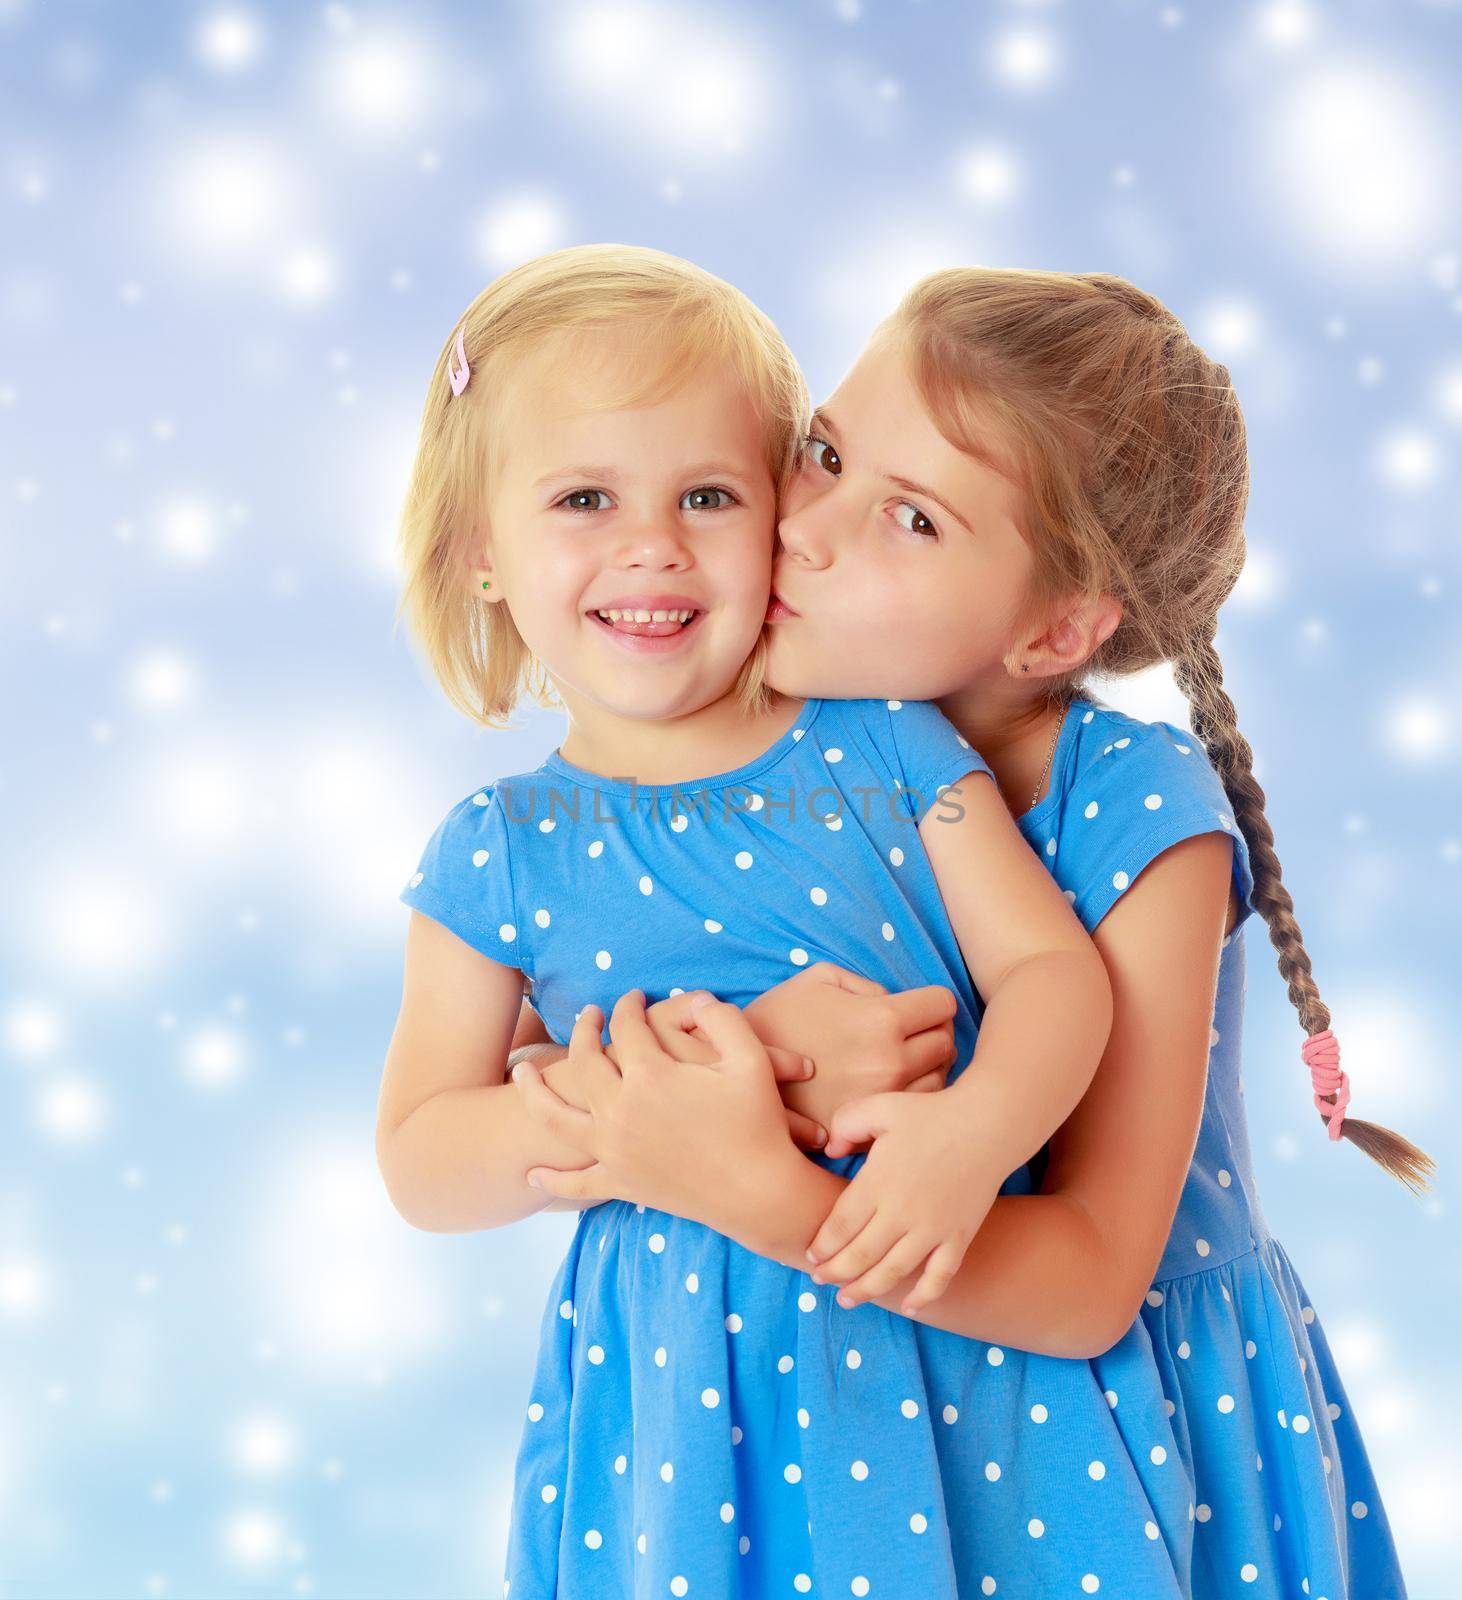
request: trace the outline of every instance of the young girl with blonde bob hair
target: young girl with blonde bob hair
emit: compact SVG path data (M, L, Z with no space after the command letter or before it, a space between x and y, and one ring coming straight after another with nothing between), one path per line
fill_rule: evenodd
M490 727L526 688L551 686L568 714L565 741L536 769L475 786L437 825L401 898L412 909L402 1003L382 1082L376 1153L390 1196L404 1218L434 1232L496 1227L538 1208L525 1168L573 1157L574 1146L544 1136L505 1074L526 981L550 1038L571 1048L559 1075L568 1094L627 1050L668 1067L737 1065L756 1096L750 1139L719 1142L714 1164L687 1142L674 1152L714 1198L753 1172L752 1141L801 1136L826 1176L855 1172L864 1155L823 1156L814 1125L860 1094L894 1090L915 1113L923 1181L941 1199L921 1251L934 1275L952 1274L1006 1176L1035 1153L1086 1091L1108 1035L1112 998L1101 957L1013 824L983 759L935 707L919 701L795 698L759 687L779 492L799 465L806 392L776 328L735 289L674 256L619 245L558 251L504 275L475 300L436 366L402 526L406 608L452 703ZM824 1503L853 1512L842 1445L855 1433L895 1451L898 1416L874 1393L839 1395L838 1373L853 1357L831 1292L787 1294L788 1271L698 1219L624 1199L585 1213L544 1308L539 1373L552 1379L528 1407L507 1564L513 1594L805 1592L818 1563ZM936 1535L902 1569L918 1593L938 1593L949 1559ZM918 1377L912 1321L891 1318L888 1380ZM814 1086L809 1041L816 1040L817 1116L794 1093ZM698 1006L712 980L726 1000ZM879 1176L901 1170L885 1148Z
M926 1300L918 1244L944 1198L919 1176L933 1146L910 1097L884 1091L833 1111L828 1153L873 1140L867 1163L851 1182L822 1169L755 1112L747 1073L658 1073L624 1050L618 1074L590 1071L580 1105L520 1073L520 1093L546 1131L577 1145L576 1171L535 1171L547 1192L584 1205L614 1195L697 1216L789 1270L788 1296L804 1281L846 1287L839 1336L861 1359L831 1387L844 1407L885 1405L887 1423L843 1431L842 1478L812 1509L816 1593L884 1595L1100 1595L1393 1600L1406 1594L1389 1528L1339 1373L1302 1283L1263 1219L1251 1166L1240 1065L1247 915L1261 914L1297 1013L1321 1125L1415 1189L1432 1164L1409 1140L1348 1114L1349 1091L1214 644L1219 610L1242 569L1248 478L1245 426L1229 377L1154 297L1110 275L952 268L916 283L813 420L802 469L783 496L766 672L777 692L934 700L986 759L1023 835L1093 936L1113 982L1114 1026L1091 1088L1030 1171L1011 1177L939 1297ZM1166 662L1189 700L1194 733L1103 705L1087 676L1123 677ZM699 1137L702 1175L667 1153ZM713 1156L722 1140L737 1150L742 1178ZM939 1580L922 1563L932 1539L947 1563ZM554 1396L559 1374L543 1364L535 1394Z

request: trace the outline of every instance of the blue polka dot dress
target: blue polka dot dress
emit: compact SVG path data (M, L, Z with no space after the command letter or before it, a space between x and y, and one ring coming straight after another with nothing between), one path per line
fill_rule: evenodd
M1051 1597L1398 1596L1404 1593L1365 1455L1304 1292L1258 1218L1236 1077L1243 937L1238 929L1224 948L1205 1127L1161 1275L1128 1335L1097 1361L1062 1360L970 1340L869 1305L840 1309L835 1289L668 1213L613 1200L583 1212L547 1299L516 1465L504 1594L518 1600L589 1596L870 1596L877 1600ZM786 735L754 762L692 787L701 798L686 813L666 790L615 783L550 757L536 773L479 789L444 818L401 898L528 975L549 1034L565 1041L577 1009L640 986L650 998L702 985L742 1005L810 960L830 959L895 987L941 981L955 990L958 1060L968 1061L981 1014L913 824L948 784L985 766L933 705L811 700ZM1235 877L1248 902L1248 860L1212 768L1178 732L1077 701L1063 723L1049 794L1020 824L1090 928L1158 851L1186 834L1223 829L1235 839ZM593 800L572 817L552 813L554 792ZM866 1156L806 1157L850 1177ZM1005 1187L1031 1187L1023 1169Z
M1018 821L1090 931L1151 859L1185 836L1221 830L1233 839L1240 918L1223 945L1211 1034L1208 1084L1198 1140L1168 1244L1137 1324L1113 1351L1088 1365L1118 1417L1131 1398L1148 1408L1157 1392L1172 1438L1153 1442L1188 1502L1175 1526L1162 1525L1178 1592L1203 1600L1236 1597L1390 1600L1406 1593L1385 1513L1339 1374L1304 1286L1264 1221L1254 1181L1244 1109L1241 1049L1247 922L1253 883L1248 850L1216 773L1193 735L1166 723L1137 721L1086 697L1068 708L1046 797ZM1113 1364L1132 1355L1144 1370L1134 1389L1126 1389ZM1007 1584L1000 1575L996 1594L1046 1592Z

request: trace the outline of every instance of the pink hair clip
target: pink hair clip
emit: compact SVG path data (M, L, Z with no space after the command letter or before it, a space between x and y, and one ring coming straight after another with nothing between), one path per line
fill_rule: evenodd
M1338 1141L1350 1093L1348 1076L1339 1067L1340 1053L1338 1041L1329 1028L1308 1036L1302 1046L1302 1056L1311 1073L1315 1105L1328 1124L1328 1137ZM1330 1094L1336 1095L1333 1105L1321 1097Z
M470 375L470 369L465 352L463 336L463 327L458 328L455 344L456 354L460 362L460 367L455 369L449 364L449 376L454 396L460 396L467 385Z

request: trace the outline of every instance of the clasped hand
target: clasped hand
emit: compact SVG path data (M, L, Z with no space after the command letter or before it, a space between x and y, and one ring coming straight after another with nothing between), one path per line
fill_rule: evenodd
M602 1046L603 1013L595 1004L584 1007L572 1031L567 1050L585 1110L561 1098L526 1061L514 1069L513 1080L534 1116L559 1137L595 1158L590 1166L570 1171L537 1166L525 1175L551 1195L594 1201L621 1198L732 1233L739 1198L760 1185L777 1162L796 1154L769 1054L739 1008L698 992L680 997L677 1026L654 1029L647 1019L643 992L634 989L620 998L608 1022L614 1058Z

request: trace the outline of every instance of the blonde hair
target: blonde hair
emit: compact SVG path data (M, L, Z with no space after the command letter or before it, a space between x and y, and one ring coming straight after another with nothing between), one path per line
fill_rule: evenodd
M729 362L764 419L764 454L779 497L796 463L810 408L803 374L774 324L738 289L687 261L647 246L596 244L566 248L532 259L497 278L472 301L440 352L428 386L419 440L397 533L403 588L395 622L404 614L449 702L487 728L501 728L524 693L544 706L558 703L546 670L525 645L505 604L489 602L467 589L467 572L486 513L489 486L501 465L498 399L517 363L554 335L588 336L611 327L643 328L641 371L615 405L658 404L707 359ZM732 688L744 713L754 714L771 704L765 681L766 636L764 630ZM471 376L461 395L454 395L449 378L459 326Z
M1249 849L1254 877L1253 903L1266 923L1291 1000L1308 1037L1329 1027L1265 813L1265 794L1252 773L1252 749L1239 730L1214 642L1218 611L1242 571L1249 478L1244 420L1226 367L1210 359L1160 301L1112 274L969 268L935 272L916 283L883 326L900 341L922 400L941 433L955 446L1016 479L1024 493L1023 532L1034 562L1021 628L1044 628L1063 608L1107 593L1122 604L1121 622L1080 667L1047 680L1042 691L1058 707L1086 689L1086 675L1122 676L1168 661L1190 705L1192 727L1215 765ZM1341 1133L1410 1188L1421 1189L1434 1169L1430 1157L1392 1130L1346 1116Z

